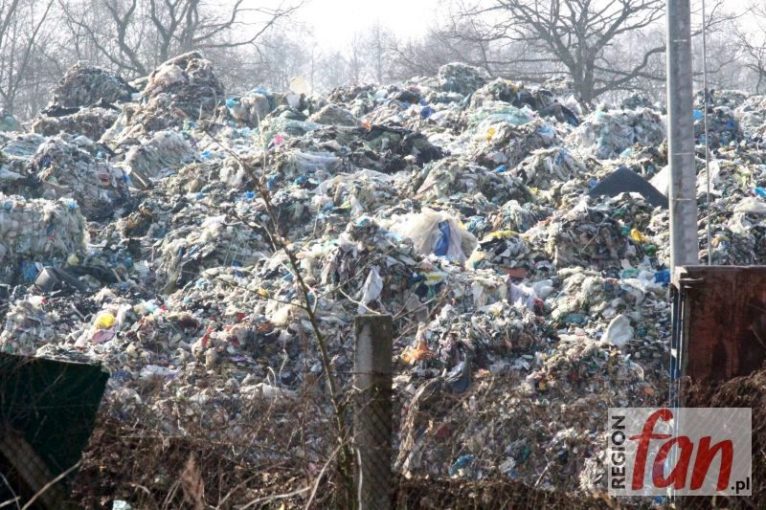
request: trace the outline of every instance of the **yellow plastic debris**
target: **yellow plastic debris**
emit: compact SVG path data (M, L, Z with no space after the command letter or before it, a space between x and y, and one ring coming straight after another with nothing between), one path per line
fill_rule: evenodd
M494 136L495 136L496 132L496 131L495 127L490 127L487 131L486 137L487 141L491 141Z
M634 241L638 243L643 243L647 241L648 240L645 235L641 233L638 229L633 228L630 232L630 238Z
M259 296L263 298L267 298L269 297L269 293L266 289L262 288L259 288L256 292L258 296Z
M486 241L498 239L509 239L514 237L518 235L518 233L512 230L500 230L488 233L482 241Z
M108 312L102 312L97 315L94 325L96 329L109 329L113 327L116 321L115 317L112 313Z
M430 272L424 273L425 279L425 285L435 285L444 281L447 274L440 272Z

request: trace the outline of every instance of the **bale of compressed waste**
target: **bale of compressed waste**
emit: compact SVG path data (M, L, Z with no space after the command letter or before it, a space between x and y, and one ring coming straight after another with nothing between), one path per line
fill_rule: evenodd
M102 219L111 217L115 210L129 199L128 176L124 171L108 162L105 153L89 140L85 138L65 139L60 136L49 139L39 147L29 164L30 170L35 173L42 184L43 196L47 198L57 198L66 197L74 199L79 205L84 215L90 219Z
M144 180L158 176L161 172L169 170L177 170L185 164L193 160L194 152L188 140L179 131L171 130L163 130L155 133L147 140L137 145L130 147L125 155L124 164L131 169L131 176Z
M422 173L426 176L420 182L416 192L416 196L425 200L429 200L460 195L482 193L489 201L501 204L513 199L525 201L530 198L530 193L520 181L508 174L494 172L478 165L466 162L454 157L448 157L425 167Z
M144 101L139 104L131 103L124 107L122 113L110 130L104 134L102 141L116 146L132 139L139 139L149 133L173 127L182 128L200 120L209 118L217 112L217 108L225 102L224 86L214 73L213 64L198 52L189 52L166 61L154 70L149 76L141 93Z
M320 124L329 124L343 126L354 126L358 124L358 121L352 113L335 104L328 104L308 118L311 121Z
M540 149L535 151L512 170L512 174L519 177L526 185L541 189L547 189L556 183L564 182L584 175L586 171L585 166L567 149L559 147L548 149Z
M585 120L572 134L572 139L574 143L584 148L590 148L598 158L605 159L614 158L635 144L649 146L661 144L665 137L665 127L659 114L653 110L645 108L630 110L599 111Z
M82 254L85 250L88 237L84 217L76 202L70 199L49 200L39 199L26 199L21 196L0 195L0 265L3 269L3 274L11 273L18 277L19 261L29 261L45 263L57 260L65 260L71 255Z
M442 90L449 92L455 92L464 95L472 93L487 83L487 73L479 68L465 64L456 62L443 65L439 68L437 76Z
M78 109L75 113L57 116L41 115L36 118L30 127L33 132L48 136L56 135L63 132L75 135L82 135L96 141L111 127L118 117L118 111L110 108L93 107L93 108Z
M705 143L705 134L707 129L708 144L711 149L716 149L723 146L740 141L743 137L741 128L734 112L731 108L723 106L717 106L709 110L707 117L707 125L706 127L704 115L698 110L695 111L694 132L695 137L698 143Z
M53 98L52 103L64 107L88 107L100 102L113 103L119 101L130 101L133 93L138 92L118 75L102 68L81 63L77 63L67 70L66 74L53 90Z
M166 61L150 74L147 84L142 93L149 102L148 108L161 106L167 109L169 114L173 109L181 109L189 118L198 118L202 115L211 113L217 106L223 102L224 88L220 81L214 73L212 63L197 52L190 52Z

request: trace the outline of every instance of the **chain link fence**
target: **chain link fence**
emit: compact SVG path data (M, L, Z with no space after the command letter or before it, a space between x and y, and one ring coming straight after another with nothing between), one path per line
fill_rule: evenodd
M436 509L513 508L609 509L624 508L759 508L765 494L757 482L765 475L766 371L708 388L686 388L685 405L753 408L754 492L752 498L679 498L676 502L609 498L603 491L585 491L578 475L603 438L588 432L598 428L617 389L607 378L595 385L590 396L559 409L539 407L513 393L523 382L512 377L479 376L467 391L457 392L442 378L413 382L417 399L401 387L360 390L359 377L381 377L381 371L356 371L339 375L344 421L353 425L342 438L338 436L335 416L322 378L308 379L290 392L271 394L267 386L245 399L243 389L231 389L231 399L216 391L184 396L160 375L146 380L133 394L113 390L104 400L77 476L68 485L73 489L69 499L82 508L111 508L114 500L125 500L134 509L352 508L368 494L386 494L383 500L365 500L366 508ZM8 394L24 394L19 383L4 375L1 380L5 424L51 410L42 400L9 405ZM560 445L569 456L541 449L527 453L518 445L549 446L556 430L581 428ZM349 447L356 475L349 500L347 481L340 469L342 445ZM529 459L509 470L500 467L509 455ZM82 413L51 422L63 432L67 421L83 421ZM3 468L9 486L18 483L18 470ZM69 440L48 430L47 434L60 446ZM194 376L198 388L206 376L203 366ZM564 398L564 390L549 389L551 399ZM83 387L71 398L83 400ZM500 438L510 450L497 447ZM12 436L6 432L4 446ZM505 409L507 416L495 415ZM55 472L40 477L50 479Z

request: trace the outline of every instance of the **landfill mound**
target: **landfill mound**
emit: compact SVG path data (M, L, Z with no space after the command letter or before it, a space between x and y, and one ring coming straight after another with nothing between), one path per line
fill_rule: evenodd
M86 457L86 481L80 492L138 498L146 485L154 498L173 500L175 466L149 481L137 470L117 473L115 457L140 467L142 454L110 453L109 430L130 430L141 419L140 436L180 444L240 445L228 452L239 469L286 472L292 488L315 478L333 453L332 415L313 326L321 330L342 394L351 389L354 316L361 313L387 313L394 317L397 474L414 479L504 480L548 491L599 494L605 487L606 412L609 406L652 406L666 400L669 335L668 213L657 196L599 184L617 170L660 183L667 160L663 118L647 101L635 98L621 106L584 114L570 96L506 80L492 80L470 65L448 65L436 75L396 85L340 87L324 97L277 93L260 88L238 96L227 96L211 62L195 51L167 61L134 87L104 70L80 66L69 71L28 131L0 133L0 284L0 348L7 352L102 363L111 373L100 434ZM766 122L758 112L762 101L723 92L713 98L709 138L714 141L710 196L700 187L700 257L710 254L715 263L764 263L766 177L763 144ZM254 497L242 478L213 480L211 463L204 466L209 504L248 502ZM697 133L700 182L705 180L703 134ZM285 432L278 441L263 430Z

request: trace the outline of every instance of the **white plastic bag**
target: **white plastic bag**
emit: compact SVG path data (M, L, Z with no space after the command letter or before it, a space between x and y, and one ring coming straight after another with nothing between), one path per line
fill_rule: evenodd
M424 208L420 214L413 214L404 216L401 221L394 225L392 230L397 233L412 240L416 251L423 255L435 254L462 263L470 256L478 244L476 238L469 232L455 219L446 213Z
M610 343L618 347L622 347L632 340L634 335L634 331L627 316L620 314L615 317L609 324L606 331L602 336L602 340Z
M379 298L383 288L383 280L380 275L378 266L373 266L368 274L362 290L362 294L361 303L358 308L358 313L362 314L368 311L367 305Z

